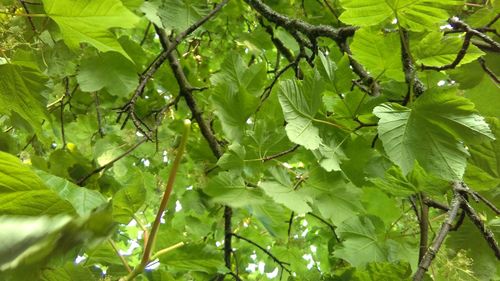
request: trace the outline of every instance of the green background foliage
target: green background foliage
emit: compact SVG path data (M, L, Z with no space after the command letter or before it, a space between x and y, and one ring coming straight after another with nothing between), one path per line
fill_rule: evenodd
M457 197L452 183L463 183L472 189L468 200L478 217L457 217L458 229L449 232L422 280L500 280L498 257L473 222L486 226L494 240L499 237L500 223L496 207L500 202L499 80L495 73L500 74L498 1L359 0L289 1L230 0L226 3L202 0L2 0L0 6L0 280L152 280L410 280L418 271L422 251L438 238L444 222ZM170 174L178 175L146 264L140 262ZM173 159L180 153L185 118L194 122L178 172Z

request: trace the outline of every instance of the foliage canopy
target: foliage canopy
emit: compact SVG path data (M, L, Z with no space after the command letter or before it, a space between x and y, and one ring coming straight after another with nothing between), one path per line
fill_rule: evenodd
M237 0L48 0L18 1L0 0L0 280L8 280L386 280L500 280L499 215L500 158L499 85L499 1L362 0L285 1Z

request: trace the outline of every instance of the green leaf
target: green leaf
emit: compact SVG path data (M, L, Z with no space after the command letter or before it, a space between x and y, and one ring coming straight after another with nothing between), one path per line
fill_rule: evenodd
M340 3L345 10L339 18L343 22L349 24L363 26L369 26L378 24L384 21L394 14L385 1L365 0L354 1L346 0L341 0Z
M320 145L321 141L318 128L313 125L314 117L318 110L321 104L321 99L322 87L317 79L309 78L303 84L295 80L286 80L280 83L279 101L281 105L287 124L285 128L288 138L293 142L301 145L310 150L318 149Z
M93 280L97 280L89 268L82 265L78 265L71 262L68 262L62 267L53 268L44 270L41 274L41 281L67 281L71 280L80 281L86 280L88 281Z
M72 214L74 210L68 202L63 200L53 191L46 187L41 179L27 166L21 164L18 158L4 152L0 152L0 213L4 215L37 215Z
M244 165L245 157L246 154L245 147L237 143L229 145L228 149L221 157L216 164L222 169L229 170L239 170L243 169Z
M21 271L29 266L37 266L42 265L48 262L50 258L59 257L76 247L86 244L98 243L105 239L113 227L107 216L108 211L105 207L84 218L79 218L75 219L65 215L50 217L43 216L37 217L0 217L0 227L2 230L0 237L2 242L0 245L0 270L12 269L19 268Z
M467 99L457 96L451 92L446 93L428 92L417 100L411 109L397 104L386 103L374 109L374 114L380 118L378 131L386 152L392 161L401 167L405 175L413 168L415 160L428 172L438 175L444 179L462 179L466 164L466 159L469 154L461 142L471 143L494 138L486 122L474 110L474 105Z
M41 122L48 119L47 111L45 107L46 103L46 99L42 94L46 89L45 85L46 79L39 70L23 66L11 64L4 64L0 66L0 75L3 79L0 79L0 113L12 115L17 114L34 128L36 132L41 132Z
M448 0L436 2L431 0L401 0L397 1L391 0L380 1L372 0L363 0L357 1L341 0L340 2L343 8L347 10L338 18L345 23L362 26L370 26L380 24L387 20L398 19L399 23L404 27L412 30L419 31L430 29L436 26L437 23L444 22L450 17L446 9L448 7L461 5L464 1Z
M107 202L106 198L102 194L97 191L78 186L67 180L38 170L36 172L48 187L53 190L57 192L61 198L70 202L73 207L80 216L85 216L90 214L93 210Z
M56 22L61 30L62 35L65 42L70 48L75 49L81 48L79 44L83 42L91 45L102 52L114 51L120 53L130 59L118 42L110 29L119 27L122 28L132 28L138 22L139 18L125 7L120 0L43 0L44 8L48 16Z
M258 96L261 92L262 81L265 81L265 69L264 64L257 64L247 67L240 56L233 54L226 58L221 66L221 71L211 77L211 82L216 86L211 99L216 110L216 114L222 122L222 127L226 135L233 141L240 141L246 129L248 119L255 109L258 104L259 100Z
M202 242L197 244L189 244L160 256L160 262L173 269L178 270L183 270L204 272L209 274L218 273L216 272L223 273L228 270L224 265L221 251L217 251L213 246L206 245Z
M360 63L366 67L373 77L377 77L382 76L393 79L397 81L404 81L404 74L401 70L402 68L400 46L400 40L398 34L394 33L389 33L385 34L378 32L377 33L365 28L364 28L357 31L352 44L351 47L354 58Z
M303 188L305 193L312 197L314 200L313 206L317 208L323 217L331 220L334 224L338 224L347 219L354 216L363 209L360 200L361 191L350 183L346 183L340 174L336 173L329 173L317 167L311 174L309 178L304 184Z
M138 74L136 73L134 64L116 52L108 52L82 60L77 76L77 80L82 91L89 92L94 92L104 88L111 94L115 96L122 97L126 96L132 92L136 87L138 83Z
M243 179L234 173L226 172L220 172L216 177L211 178L203 192L210 196L213 202L225 204L235 208L240 208L252 204L261 204L265 202L265 198L260 190L253 188L247 187Z
M334 251L334 256L345 260L355 267L363 266L370 262L381 262L388 261L388 250L385 243L379 241L378 235L382 234L384 230L383 223L374 217L353 217L339 225L336 231L342 240L344 240L339 248Z
M276 203L282 204L291 210L298 214L304 214L313 211L307 203L312 200L300 190L294 190L291 185L284 185L283 183L272 181L267 181L259 184L264 193L271 197Z
M116 192L113 197L113 219L117 222L125 224L129 223L132 219L133 216L144 203L146 196L146 192L145 188L141 185L137 184L130 184Z
M157 12L162 22L164 28L168 30L182 31L189 27L208 13L209 9L206 8L206 2L204 1L190 0L192 1L172 0L162 0L158 11Z
M479 173L478 181L473 181L471 184L475 190L484 189L499 187L500 181L500 121L496 118L487 118L487 120L495 137L494 141L471 145L469 147L469 151L471 155L470 163L474 164L468 166L468 171L472 172L469 167L475 167L475 173Z
M463 36L456 36L450 35L444 36L439 32L430 32L420 41L413 52L416 59L416 64L419 65L423 64L429 66L440 66L449 64L453 62L462 47L463 41L464 40ZM478 47L471 45L467 50L467 52L458 65L466 64L475 60L485 54Z
M42 249L47 252L53 251L53 243L57 242L59 232L71 221L71 217L67 216L60 216L51 218L45 217L31 218L27 217L23 218L18 218L0 217L0 226L2 230L0 233L2 243L0 246L0 270L11 269L17 267L21 263L37 252L41 252Z
M465 220L459 231L454 232L450 232L450 234L446 241L446 246L451 249L458 251L462 249L466 251L468 257L472 258L472 262L473 276L477 277L480 280L491 280L497 277L500 272L500 268L492 250L487 243L484 238L477 236L479 231L475 225L469 220ZM493 219L493 220L485 222L486 226L493 232L496 237L500 234L500 219Z
M417 161L411 172L405 176L399 167L392 167L386 171L384 178L374 178L370 180L375 184L375 186L394 196L406 197L420 192L424 192L431 195L443 195L449 190L449 186L448 182L440 179L438 177L424 171Z

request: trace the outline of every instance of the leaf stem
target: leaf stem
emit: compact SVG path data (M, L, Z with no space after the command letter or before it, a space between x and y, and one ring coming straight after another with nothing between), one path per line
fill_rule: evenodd
M150 260L154 260L158 258L162 255L174 250L181 247L185 245L185 243L184 242L180 242L171 246L160 250L153 255Z
M134 269L129 275L119 280L124 281L128 281L132 280L143 271L151 259L151 253L156 240L156 236L158 232L160 224L161 218L167 205L169 199L173 189L173 185L175 181L178 170L187 142L190 130L191 124L190 120L186 119L184 122L184 130L177 154L173 163L172 168L170 172L164 194L162 199L150 232L149 237L146 244L144 248L143 255L140 264L134 268ZM165 253L168 248L160 251L160 252ZM158 252L157 254L154 256L158 256ZM180 247L180 245L176 247Z

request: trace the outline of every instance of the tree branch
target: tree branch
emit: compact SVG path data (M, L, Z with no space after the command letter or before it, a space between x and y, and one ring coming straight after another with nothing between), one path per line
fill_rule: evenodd
M452 69L456 67L462 60L465 56L468 49L470 45L470 42L472 37L472 33L466 33L464 39L462 46L453 62L449 64L441 66L427 66L422 64L421 67L422 70L434 70L438 71Z
M454 190L454 196L450 206L446 220L443 222L439 232L432 244L426 252L419 264L418 269L413 277L413 281L421 281L440 248L451 227L453 222L457 215L462 203L462 198L458 191L454 189L461 183L459 182L453 182Z
M481 39L492 47L494 51L499 52L500 52L500 43L499 43L495 41L485 34L477 30L472 28L467 24L456 17L451 17L448 21L451 26L455 29L463 30L465 32L473 35L480 38ZM496 17L494 20L496 21Z
M486 61L482 58L478 58L478 61L483 69L486 73L488 75L492 78L492 80L498 84L500 84L500 80L494 72L486 65Z
M462 199L463 202L462 207L467 215L472 221L479 230L490 247L493 251L497 259L500 260L500 249L498 243L495 239L493 232L485 226L485 225L481 219L478 214L467 201L463 198Z
M313 55L316 51L315 43L318 37L326 37L334 40L342 51L348 55L353 71L368 85L371 90L370 93L375 96L379 95L380 88L376 82L357 61L353 58L347 43L347 38L353 36L358 27L351 26L336 28L326 25L313 25L298 19L293 19L278 13L259 0L245 0L245 2L261 15L269 21L272 22L288 31L298 41L300 46L305 45L300 43L301 42L299 32L305 35L311 42L311 46L307 46L313 50Z
M224 0L215 7L215 8L202 18L190 26L178 35L171 41L169 46L163 50L141 75L139 80L139 84L129 101L121 108L118 119L119 120L122 113L127 112L127 115L131 118L138 130L142 132L148 139L152 139L150 135L151 130L146 131L142 129L142 125L146 125L140 121L135 113L135 105L138 98L143 93L147 83L167 59L172 52L185 38L205 23L219 12L222 8L229 0Z

